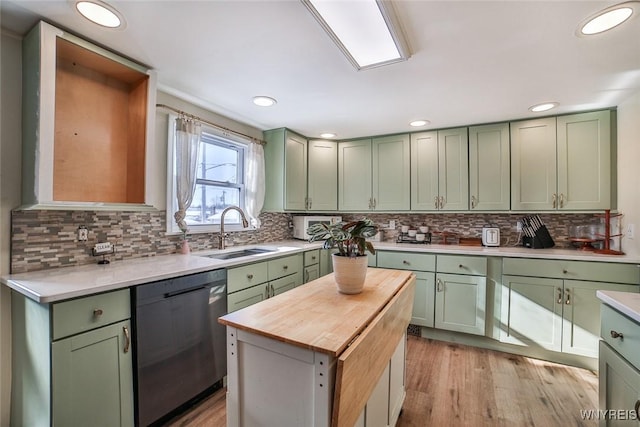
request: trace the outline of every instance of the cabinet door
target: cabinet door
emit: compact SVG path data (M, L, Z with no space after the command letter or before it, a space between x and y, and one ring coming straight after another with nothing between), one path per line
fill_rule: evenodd
M363 139L365 140L348 141L338 143L338 182L339 210L346 210L367 211L371 209L372 195L372 172L371 139Z
M596 296L596 290L632 292L638 292L638 285L632 285L612 284L606 283L569 280L564 280L563 307L563 320L562 351L579 355L596 358L598 357L598 344L600 337L600 312L601 302Z
M53 425L66 426L134 426L133 408L133 393L131 343L131 326L128 320L53 342L52 347L52 367Z
M595 112L563 116L557 118L558 191L558 208L570 210L585 209L609 209L611 205L611 165L610 140L611 136L610 111Z
M479 211L488 210L510 210L510 150L509 127L507 123L493 125L477 126L469 128L469 165L470 209Z
M439 195L438 190L438 135L436 131L413 134L411 136L411 209L429 211L438 209L437 199Z
M303 283L306 283L314 280L321 276L319 274L320 267L319 269L319 264L313 264L315 265L305 267L304 272Z
M502 282L501 322L500 341L513 344L544 348L553 351L561 351L562 327L563 281L559 279L524 277L504 275Z
M485 335L486 291L486 277L445 274L436 274L435 310L435 327L437 328L479 335Z
M308 175L307 192L308 202L307 209L312 210L333 211L337 211L338 177L338 147L336 142L317 140L313 140L308 142Z
M290 210L302 210L306 209L307 187L307 141L300 136L287 131L285 145L285 209Z
M547 118L543 119L513 122L510 125L511 145L511 210L551 210L556 209L556 203L553 199L557 198L556 135L556 118Z
M297 272L297 273L269 282L270 292L270 296L274 296L285 292L292 289L297 286L303 283L302 276L303 276L302 271Z
M434 327L435 286L435 273L423 272L414 272L416 275L416 282L411 324L429 327Z
M439 168L438 181L439 195L441 199L440 210L468 210L469 192L468 169L468 133L467 128L459 128L440 131L438 131L438 148Z
M405 396L405 372L406 350L406 334L400 341L390 361L389 366L390 372L389 376L390 380L389 385L389 426L395 426L401 411Z
M409 134L392 136L372 139L373 183L373 209L378 210L409 210L410 206L410 147Z
M600 427L624 427L638 424L640 403L640 371L631 365L602 340L599 344L599 410L604 411L610 410L615 417L603 417L600 421Z

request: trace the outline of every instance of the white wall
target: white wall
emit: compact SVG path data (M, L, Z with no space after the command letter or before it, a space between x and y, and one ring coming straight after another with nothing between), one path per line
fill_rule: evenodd
M22 59L20 38L3 31L0 40L0 191L0 275L9 273L10 253L10 220L11 210L21 204L21 65ZM10 328L10 291L4 286L0 286L0 426L9 425L10 403L10 387L11 383L10 372L11 343Z
M617 156L618 172L618 210L623 213L622 226L624 232L627 224L634 224L635 231L633 240L624 237L622 241L622 250L629 255L640 255L640 175L638 171L638 165L640 158L640 91L618 106L618 152Z

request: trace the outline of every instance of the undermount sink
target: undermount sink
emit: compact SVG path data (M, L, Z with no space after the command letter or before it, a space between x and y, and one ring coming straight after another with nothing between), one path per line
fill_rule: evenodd
M237 251L220 253L207 255L205 257L217 259L224 260L242 257L267 253L274 252L278 249L256 248L251 248L249 249L245 249Z

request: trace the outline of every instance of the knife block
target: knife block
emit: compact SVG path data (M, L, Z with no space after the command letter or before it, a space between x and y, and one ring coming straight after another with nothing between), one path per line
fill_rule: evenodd
M550 248L556 245L552 238L545 225L543 225L537 229L533 237L523 236L523 246L535 249Z

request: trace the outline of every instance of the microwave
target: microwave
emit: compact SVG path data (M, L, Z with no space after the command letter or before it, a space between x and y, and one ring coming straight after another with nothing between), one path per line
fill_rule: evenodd
M306 232L307 228L312 225L319 223L325 223L328 225L343 221L341 216L293 216L293 238L298 239L304 240L308 240L310 236Z

